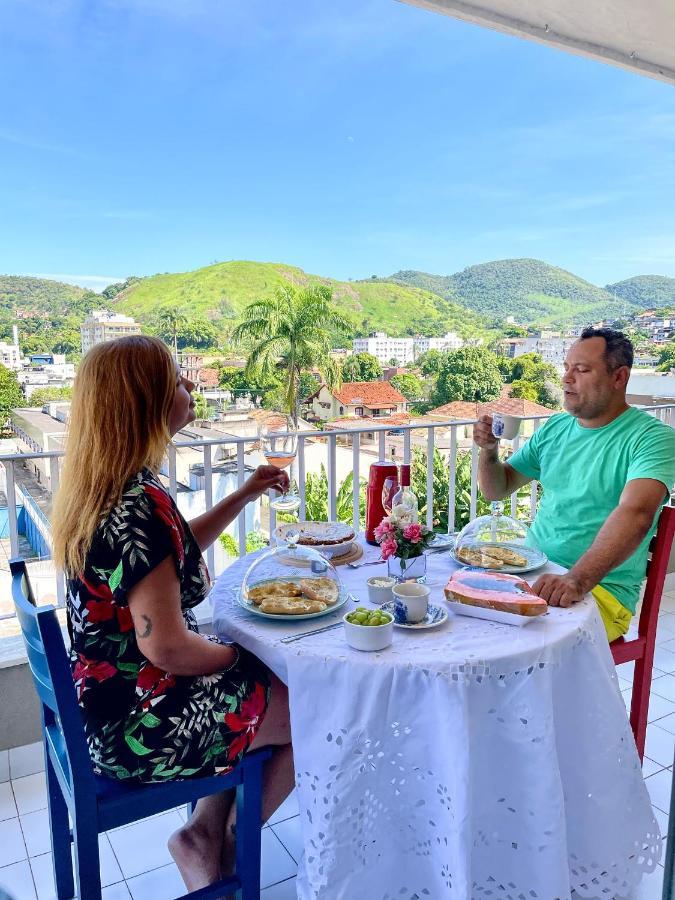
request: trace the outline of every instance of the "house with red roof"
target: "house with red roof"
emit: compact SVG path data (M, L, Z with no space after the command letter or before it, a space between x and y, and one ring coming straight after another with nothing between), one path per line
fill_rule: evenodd
M406 412L407 402L405 397L387 381L343 383L339 389L330 389L324 382L316 392L308 397L305 402L307 414L319 421L326 421L341 418L356 418L384 417Z
M465 420L474 421L484 414L491 415L496 412L524 418L528 417L548 417L557 412L527 399L510 397L510 385L504 385L500 397L494 400L483 403L479 402L456 401L434 408L427 414L427 418L433 417L440 421ZM521 435L530 435L534 429L534 420L530 418L521 428ZM459 431L459 439L471 437L472 425L468 425Z

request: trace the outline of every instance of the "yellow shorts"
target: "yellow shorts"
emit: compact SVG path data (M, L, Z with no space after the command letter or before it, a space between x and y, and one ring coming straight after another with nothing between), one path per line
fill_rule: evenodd
M595 599L610 643L627 632L633 614L619 602L610 592L600 585L598 585L590 591Z

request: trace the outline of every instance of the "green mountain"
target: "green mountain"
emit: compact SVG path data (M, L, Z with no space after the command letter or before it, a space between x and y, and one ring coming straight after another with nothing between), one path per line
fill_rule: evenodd
M433 291L452 302L461 304L481 315L501 320L513 315L518 323L557 326L586 323L606 318L619 317L624 314L625 301L565 270L534 259L508 259L494 261L469 267L451 276L439 276L413 271L401 271L390 277L392 281Z
M52 280L23 276L0 275L0 310L16 315L17 312L34 313L45 313L55 317L72 314L73 308L88 292L80 287Z
M293 284L300 287L315 284L325 284L332 289L335 302L341 311L352 319L356 334L365 334L373 330L384 330L393 335L413 334L418 332L440 334L452 329L466 338L486 333L486 323L482 318L451 301L420 287L373 279L364 281L343 282L305 273L302 269L282 264L241 261L214 264L191 272L150 276L131 284L113 298L112 305L119 311L134 315L142 323L149 324L160 309L168 307L182 312L192 318L203 317L210 319L224 335L228 332L247 304L258 298L271 295L276 288Z
M633 277L616 283L607 285L605 289L612 294L625 300L642 309L665 307L675 306L675 278L656 275L643 275Z

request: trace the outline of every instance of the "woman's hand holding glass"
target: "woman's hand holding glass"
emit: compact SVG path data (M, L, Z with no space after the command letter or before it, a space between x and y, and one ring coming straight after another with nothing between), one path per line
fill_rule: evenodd
M290 416L274 415L263 422L259 430L260 446L262 451L271 467L279 469L291 466L296 456L298 439L297 428ZM300 497L291 491L288 483L281 496L270 501L270 505L273 509L281 511L292 512L298 509L300 505Z
M283 493L288 492L290 485L290 481L288 473L273 465L260 465L247 480L246 485L250 499L256 499L271 488Z

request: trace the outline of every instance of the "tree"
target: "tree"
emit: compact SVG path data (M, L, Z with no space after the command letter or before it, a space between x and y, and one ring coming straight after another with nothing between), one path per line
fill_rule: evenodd
M670 344L662 349L659 354L657 369L659 371L668 372L671 368L675 368L675 343L671 342Z
M444 351L432 349L425 352L420 355L417 360L417 365L420 369L423 375L427 377L438 374L445 362L448 354Z
M290 414L297 424L300 377L303 370L317 368L330 388L338 387L342 377L339 366L331 355L334 330L349 331L350 321L335 309L332 302L332 291L325 284L302 289L289 286L277 290L272 298L261 299L249 304L244 311L243 320L233 331L232 339L236 345L248 347L249 353L245 373L246 377L270 377L279 373L284 385L283 409Z
M30 396L26 404L31 407L41 407L46 403L53 401L69 401L72 397L72 387L63 387L57 388L54 387L50 388L41 388L34 391Z
M306 518L310 521L328 521L328 480L326 470L322 463L319 473L308 473L306 477L305 488ZM335 509L335 517L338 522L351 523L353 518L353 473L349 473L337 490ZM366 483L365 479L361 479L359 489L359 507L361 528L365 523L365 499ZM295 521L294 517L284 514L280 514L276 517L282 521Z
M206 399L202 394L198 393L193 395L195 406L195 414L197 419L206 419L210 417L210 408Z
M20 387L15 373L6 368L4 365L0 364L0 425L6 425L10 415L11 410L24 404L24 397Z
M433 406L440 406L454 401L485 402L498 397L502 386L502 378L497 363L497 357L491 352L477 347L465 347L449 353L439 373L431 398Z
M342 368L342 379L346 382L365 382L378 380L382 375L382 368L377 358L372 354L365 352L361 352L347 357L343 363Z
M218 346L219 338L219 332L215 325L210 321L203 317L199 317L192 319L186 319L182 326L178 328L177 335L177 345L182 349L189 347L197 349L210 349Z
M249 396L256 405L271 392L276 392L280 387L281 383L275 371L269 377L260 375L246 374L245 369L226 366L219 366L219 385L230 392L235 396Z
M471 493L471 453L466 451L458 451L455 470L455 507L454 530L460 531L470 521ZM433 505L434 515L433 524L434 530L446 533L448 528L449 474L449 466L442 454L435 448L433 458ZM427 456L421 448L414 448L411 463L411 486L418 499L420 522L426 521ZM518 491L519 505L517 512L519 517L529 518L530 485L526 484ZM487 515L490 511L490 504L478 490L476 501L476 516Z
M397 375L392 378L390 383L405 396L407 400L412 402L421 400L424 395L424 385L420 379L415 375L406 373Z
M552 365L545 363L540 355L536 353L527 353L512 359L499 357L498 364L506 382L511 384L511 396L531 400L549 408L559 408L561 404L562 394L560 387L560 379L557 371Z
M246 534L246 553L251 553L264 548L268 547L268 542L260 532L250 532ZM237 557L239 551L238 544L232 535L224 531L218 538L221 547L228 556Z
M299 381L298 398L301 403L302 402L314 393L315 393L319 386L316 378L310 372L301 372Z
M177 358L178 352L178 334L187 324L187 316L174 308L166 307L160 310L155 320L155 326L160 337L166 340L172 339L174 354Z

